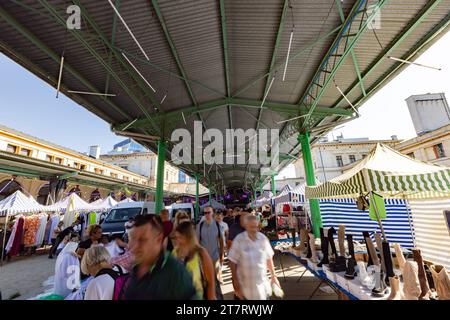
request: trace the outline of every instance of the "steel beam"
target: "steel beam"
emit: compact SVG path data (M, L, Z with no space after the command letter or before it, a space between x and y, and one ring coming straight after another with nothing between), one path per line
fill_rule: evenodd
M117 29L117 22L118 18L116 14L114 14L113 19L113 23L111 41L111 45L113 48L115 44L115 40ZM108 72L107 75L105 86L105 93L108 93L109 89L110 79L110 75ZM112 62L112 58L113 54L111 50L108 57L108 63L110 66ZM115 5L115 6L119 11L120 4L120 0L116 0Z
M322 42L340 30L341 26L341 25L332 30L326 34L316 39L301 49L295 54L290 57L288 61L290 62L307 52L317 44ZM257 77L235 93L234 93L232 97L236 97L247 90L255 84L269 75L269 72L264 74ZM275 71L282 67L283 67L284 63L280 63L272 70Z
M305 124L307 124L318 103L323 95L334 76L340 68L340 67L344 62L350 51L358 42L366 29L367 25L372 21L377 12L374 10L370 17L365 21L351 41L346 47L345 51L342 54L337 63L335 63L330 73L315 96L307 116L304 121L302 127L305 128ZM354 19L365 0L358 0L355 4L351 12L347 18L343 28L339 34L330 50L325 57L323 62L319 67L316 74L320 77L324 66L326 66L329 58L339 46L339 44L346 30L351 27L352 20ZM304 103L309 91L310 91L317 79L315 75L312 79L308 88L298 104ZM380 0L377 5L379 11L384 6L387 0Z
M227 99L216 100L196 106L192 106L165 113L162 115L157 115L152 118L156 121L170 120L177 119L181 119L181 112L186 116L228 106L236 106L244 108L259 108L262 102L258 100L242 99L231 98ZM285 116L286 114L291 115L300 112L306 113L308 109L304 106L299 107L293 104L279 103L278 102L266 101L265 104L265 108L272 110ZM351 116L354 111L340 108L330 108L319 106L317 106L314 114L319 116L336 115ZM139 128L147 124L147 119L143 118L134 122L129 128ZM117 130L121 130L130 123L124 123L122 124L118 124L113 127Z
M53 60L58 64L60 63L60 55L56 53L47 46L38 38L1 7L0 8L0 15L5 21L16 29L20 33L25 37L34 45L49 56ZM77 79L87 88L91 91L97 93L102 93L91 83L86 79L74 68L70 64L66 62L64 65L64 69L68 71L73 76ZM123 111L123 110L108 99L103 100L112 107L116 111L126 118L131 120L131 117Z
M390 54L414 31L416 27L420 25L424 20L443 0L435 0L433 1L429 1L418 15L413 18L410 22L389 44L377 57L373 63L363 72L362 77L363 81L373 73L380 64L384 62L385 57ZM358 85L358 81L355 81L350 87L350 89L345 91L345 95L348 96L351 94ZM341 96L332 106L337 107L345 99Z
M286 14L289 2L289 0L285 0L284 3L281 16L277 34L273 51L270 65L269 66L268 75L263 93L263 97L265 96L268 89L272 80L272 77L273 69L278 52L280 42L284 28ZM259 122L261 118L263 110L261 107L258 114L258 117L255 129L257 131L259 127Z
M358 77L361 90L364 96L367 96L364 84L362 80L361 75L360 69L356 58L356 55L353 48L351 50L351 54L356 73ZM340 0L335 0L336 5L338 9L340 17L341 17L341 22L344 23L345 21L345 17L343 12L342 5Z
M299 134L298 140L301 145L305 172L306 180L308 186L315 186L316 183L315 180L314 166L311 153L309 137L309 133L307 132L303 134ZM313 232L316 237L320 236L319 228L322 227L322 222L319 203L317 199L309 199L309 203L310 207L312 222Z
M151 2L158 18L163 31L167 41L169 45L173 56L177 64L179 70L183 78L187 78L187 76L180 59L176 48L163 17L157 0L151 0ZM189 82L185 81L185 84L192 101L194 105L198 105Z
M164 183L164 172L165 156L166 146L164 140L158 140L157 165L157 173L155 203L155 212L158 216L164 207L163 201Z

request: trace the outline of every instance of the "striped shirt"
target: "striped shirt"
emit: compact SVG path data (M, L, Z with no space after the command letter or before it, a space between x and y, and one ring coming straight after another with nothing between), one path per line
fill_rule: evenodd
M266 236L259 232L257 234L256 240L251 240L249 237L247 232L241 232L234 240L228 256L229 260L237 265L237 277L244 297L248 300L265 300L271 295L271 287L270 282L267 276L267 260L273 258L274 252Z

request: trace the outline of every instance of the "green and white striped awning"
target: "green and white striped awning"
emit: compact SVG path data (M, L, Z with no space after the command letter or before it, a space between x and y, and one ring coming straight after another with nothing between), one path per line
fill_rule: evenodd
M373 191L387 198L429 199L432 198L450 198L450 168L427 163L413 159L396 151L385 145L379 143L367 157L363 159L351 169L340 176L332 179L325 183L312 187L306 187L306 198L355 198L362 194Z

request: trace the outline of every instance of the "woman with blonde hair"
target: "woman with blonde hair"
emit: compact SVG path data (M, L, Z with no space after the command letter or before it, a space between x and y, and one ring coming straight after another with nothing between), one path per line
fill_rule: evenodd
M203 298L209 300L216 300L215 277L215 272L213 263L206 249L201 246L198 241L194 226L191 222L182 222L175 228L174 237L176 245L172 253L174 256L184 264L191 275L193 280L193 284L196 289L198 298Z
M100 245L93 245L85 251L81 263L81 270L84 274L88 274L94 277L90 282L86 290L84 300L113 300L115 280L122 274L122 270L113 270L113 266L110 262L111 258L107 249Z

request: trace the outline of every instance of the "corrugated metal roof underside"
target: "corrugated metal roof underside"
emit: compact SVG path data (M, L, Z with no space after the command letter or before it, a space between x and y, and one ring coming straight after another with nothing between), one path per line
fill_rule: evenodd
M64 93L111 124L116 125L147 116L154 121L156 128L146 124L145 129L157 136L161 131L157 114L200 105L225 98L227 94L226 69L219 0L160 0L158 6L173 45L172 49L151 0L120 0L118 9L149 58L148 62L107 1L82 0L82 30L68 33L63 23L50 14L53 9L63 20L67 18L67 0L19 1L1 0L0 7L53 52L57 59L51 57L0 16L0 47L4 53L56 88L60 56L64 51L66 66L62 81ZM256 128L258 115L261 121L259 128L281 128L292 126L276 123L293 115L288 113L281 114L269 109L261 110L257 107L270 80L268 73L276 70L275 78L266 101L290 104L298 104L338 32L325 36L342 23L335 0L291 0L292 10L287 8L278 47L275 48L285 0L248 1L225 0L225 20L227 33L230 92L235 98L254 100L253 106L244 107L236 105L219 107L185 116L187 124L180 118L171 120L166 127L166 136L170 138L170 129L185 128L193 132L193 121L203 117L204 127L218 129L223 132L231 127L245 129ZM381 13L381 29L365 30L353 49L362 75L365 90L372 95L403 69L398 62L383 57L383 53L432 1L420 0L392 0L387 2ZM430 31L449 17L450 0L443 0L389 55L400 57L411 54L418 44L431 37ZM334 77L334 82L345 92L353 103L365 101L358 79L353 59L348 54ZM241 186L255 175L246 173L246 169L257 170L260 165L224 164L218 168L219 181L223 175L228 186ZM319 106L349 108L331 81L318 102ZM115 93L116 97L106 98L66 93L66 89ZM282 77L291 31L295 25L290 58L284 83ZM156 90L152 91L122 56L122 51ZM284 143L282 152L289 153L298 143L292 130L292 137ZM203 165L182 165L184 171L203 173ZM345 17L351 12L356 0L342 2ZM335 116L313 118L316 124L325 124L335 120ZM362 16L361 12L356 18L349 33L356 33ZM210 180L216 180L216 168L205 167ZM438 38L418 49L414 59ZM155 144L142 142L155 151ZM165 95L165 100L158 111L157 106ZM292 161L283 160L282 167ZM145 132L138 128L132 128L136 132ZM76 72L70 73L69 64ZM269 70L273 58L274 68ZM368 0L369 5L378 1ZM376 68L371 67L381 60Z

